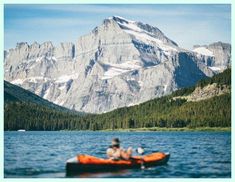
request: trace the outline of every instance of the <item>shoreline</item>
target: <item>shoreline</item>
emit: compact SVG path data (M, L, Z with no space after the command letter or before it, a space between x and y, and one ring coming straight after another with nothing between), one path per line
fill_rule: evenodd
M123 132L150 132L154 131L158 132L169 131L181 131L183 132L190 131L194 132L193 131L197 132L198 131L202 131L209 132L207 131L216 132L220 132L218 131L225 132L231 132L231 127L204 127L190 128L186 127L182 128L164 128L156 127L153 127L149 128L133 128L125 129L119 128L121 129L117 129L111 130L113 129L100 130L96 130L99 131L110 132L114 131Z
M77 132L75 131L82 132L87 132L85 131L94 132L92 131L99 132L156 132L165 132L163 131L170 132L188 132L186 131L195 132L199 132L197 131L206 132L231 132L232 130L232 128L230 127L202 127L190 128L186 127L180 128L165 128L155 127L152 127L148 128L131 128L125 129L121 128L117 129L113 129L97 130L70 130L66 129L62 130L27 130L24 132L31 131L62 131L60 132L66 131ZM18 131L16 130L4 130L4 132L7 131Z

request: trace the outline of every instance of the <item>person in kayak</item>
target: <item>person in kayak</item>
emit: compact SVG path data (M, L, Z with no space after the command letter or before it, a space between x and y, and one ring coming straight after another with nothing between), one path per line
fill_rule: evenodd
M112 145L108 148L106 152L109 159L116 160L123 159L125 160L129 160L131 158L132 152L132 148L130 147L126 150L124 150L124 149L120 147L120 142L118 138L114 138L112 141Z

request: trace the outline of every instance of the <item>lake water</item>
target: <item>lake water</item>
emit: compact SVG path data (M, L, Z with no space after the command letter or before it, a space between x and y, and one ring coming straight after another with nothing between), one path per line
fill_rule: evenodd
M88 154L100 157L105 157L105 152L110 143L111 139L118 136L122 142L123 147L131 146L136 149L141 144L145 149L146 153L150 153L155 151L170 152L171 156L167 164L162 166L158 166L147 169L142 169L128 170L112 173L82 174L73 177L111 177L154 178L227 178L231 177L231 132L77 132L73 131L49 132L35 132L7 132L4 133L4 177L9 178L21 177L24 178L62 178L66 177L65 170L65 161L77 154Z

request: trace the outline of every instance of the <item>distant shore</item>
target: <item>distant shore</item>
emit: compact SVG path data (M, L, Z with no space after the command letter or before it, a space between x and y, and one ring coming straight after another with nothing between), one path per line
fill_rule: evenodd
M180 128L168 128L160 127L162 128L158 127L152 127L150 128L137 128L121 129L123 128L117 129L112 129L114 130L110 129L102 130L100 131L112 131L129 132L136 132L140 131L138 132L147 131L145 132L152 131L226 131L231 132L231 127L204 127L190 128L186 127Z
M118 132L151 132L156 131L156 132L173 131L171 132L178 131L183 131L181 132L188 131L196 131L194 132L200 131L204 132L202 131L208 132L206 131L217 132L231 132L231 127L203 127L191 128L187 127L179 128L175 128L157 127L148 127L144 128L130 128L124 129L120 128L118 129L114 129L96 130L71 130L67 129L61 130L54 130L57 131L88 131L113 132L113 131ZM20 132L17 130L3 130L6 131L16 131ZM36 131L34 130L26 130L29 131ZM44 130L47 131L52 131L50 130ZM41 129L40 131L42 131Z

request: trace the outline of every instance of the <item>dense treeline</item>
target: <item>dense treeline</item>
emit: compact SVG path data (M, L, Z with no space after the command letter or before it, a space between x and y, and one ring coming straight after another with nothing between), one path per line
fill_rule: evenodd
M72 112L56 110L48 107L44 107L40 105L32 103L26 102L10 102L4 105L4 126L5 130L14 130L23 129L21 128L28 130L57 130L64 129L69 127L74 128L82 128L81 123L76 121L78 121L83 116L79 114L76 114Z
M229 93L219 96L214 97L209 99L196 102L187 102L183 99L179 99L173 100L172 97L180 95L186 95L192 92L196 87L191 87L177 91L171 95L156 99L134 106L121 108L108 113L97 115L90 115L92 114L83 115L67 111L63 111L49 107L29 102L25 102L16 100L7 102L4 105L4 130L11 130L23 129L30 130L61 130L65 129L72 130L98 130L107 129L130 128L155 127L231 127L231 94ZM202 87L208 84L217 83L220 85L227 85L231 86L231 69L226 70L226 71L211 78L198 82L197 85ZM14 97L12 95L7 97Z

